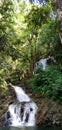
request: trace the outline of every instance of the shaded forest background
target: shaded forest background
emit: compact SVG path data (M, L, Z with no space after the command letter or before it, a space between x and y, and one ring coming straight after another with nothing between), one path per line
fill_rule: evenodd
M27 82L28 86L30 86L33 91L40 91L41 93L49 98L51 97L52 99L57 101L58 103L62 104L62 58L62 46L59 35L60 31L60 26L57 15L57 11L55 1L52 0L40 1L40 5L37 5L33 4L34 1L27 2L19 0L3 0L1 1L0 2L0 91L7 92L7 86L10 82L14 84L17 84L28 79L30 80L28 81ZM45 71L42 70L42 68L39 68L36 73L36 74L33 75L34 68L36 61L40 60L40 59L48 57L49 55L52 56L56 59L56 65L50 64L48 69Z

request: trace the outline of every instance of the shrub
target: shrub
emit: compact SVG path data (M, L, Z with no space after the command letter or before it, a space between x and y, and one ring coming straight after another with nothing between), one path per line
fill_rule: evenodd
M34 91L37 90L35 91L40 91L41 93L49 98L53 98L52 99L57 101L57 102L61 104L62 102L62 68L61 67L57 67L51 66L53 67L50 67L44 71L40 68L37 69L39 70L37 70L35 75L34 73L34 75L29 81L29 83L31 87Z

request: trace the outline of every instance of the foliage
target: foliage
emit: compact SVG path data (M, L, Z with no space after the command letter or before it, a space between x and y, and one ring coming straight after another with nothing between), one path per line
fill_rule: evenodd
M45 5L44 7L32 6L32 7L28 15L26 15L26 20L29 19L28 24L28 26L32 28L33 27L39 28L37 27L40 26L44 23L46 23L49 16L50 12L51 9L49 5ZM33 16L33 17L32 18L32 16Z
M17 74L13 74L14 72L17 73L17 71L20 71L21 74L21 72L22 67L19 58L23 57L22 56L22 52L20 52L21 48L21 44L23 43L23 37L21 42L21 38L20 40L22 33L23 32L25 27L25 23L23 22L24 20L24 9L25 11L26 13L27 8L26 11L25 8L25 4L21 2L20 1L20 0L18 2L16 1L13 2L12 0L7 0L9 1L2 1L1 5L0 6L0 76L2 81L3 79L2 86L0 86L1 88L3 85L4 87L3 82L5 82L8 80L10 82L13 82L14 80L16 81L20 79L20 74L18 78L16 75ZM6 88L7 85L5 85L5 88ZM9 80L10 78L10 81Z
M62 93L61 95L62 91L62 67L52 67L54 66L50 67L46 70L44 71L40 68L39 67L36 73L32 78L31 80L30 78L29 84L30 84L32 89L35 91L35 90L41 92L43 95L49 97L47 98L52 98L52 99L57 101L57 102L61 104L62 102Z
M46 46L46 54L49 55L55 55L55 49L57 44L58 46L59 41L60 42L58 30L59 30L59 25L57 21L58 20L53 19L51 20L49 20L48 23L42 25L41 29L39 31L39 44L42 46ZM48 51L48 52L47 53L47 51Z
M57 65L61 65L62 63L62 46L60 42L59 35L59 24L57 20L57 17L55 5L55 0L46 0L46 2L41 5L38 6L33 4L27 3L25 1L23 2L19 0L14 1L10 0L3 0L1 4L0 5L0 87L6 88L7 84L7 83L11 82L15 84L19 82L18 81L20 82L20 78L23 73L26 72L27 68L29 69L29 73L30 71L33 75L34 66L37 60L38 60L41 58L47 57L49 55L53 55L55 56L57 61ZM62 82L61 77L62 76L61 71L62 71L60 67L60 69L53 67L51 67L47 69L49 70L43 71L42 69L37 70L37 72L30 81L30 82L32 89L40 91L45 95L48 97L51 97L59 102L61 102L62 101L61 92L62 92L61 85ZM45 1L43 1L39 0L40 3ZM32 0L31 3L33 2Z
M4 81L4 77L3 80L1 77L0 80L0 88L2 88L4 92L4 89L6 92L7 88L7 84L5 80Z

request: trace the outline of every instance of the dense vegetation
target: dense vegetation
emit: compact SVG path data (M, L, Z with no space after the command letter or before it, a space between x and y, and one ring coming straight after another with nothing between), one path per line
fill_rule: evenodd
M62 64L62 45L59 36L60 28L59 23L57 17L57 13L55 5L55 0L53 2L53 0L39 1L41 4L37 6L38 5L32 4L34 2L30 0L30 3L23 2L20 0L13 1L11 0L5 1L7 0L2 0L4 1L0 1L0 89L3 89L3 91L7 89L7 83L11 82L15 84L16 84L19 82L21 82L21 79L26 77L26 79L32 77L29 82L32 89L40 91L45 95L54 99L61 103L62 99L61 93L62 91L62 78L61 80L62 72L61 66ZM56 65L51 66L45 71L44 71L40 68L32 78L34 68L36 61L42 58L48 57L49 55L51 56L52 55L55 57L56 61Z
M61 104L62 104L62 67L58 66L59 67L54 66L52 67L50 66L49 68L44 71L43 72L42 68L38 68L34 76L30 79L28 83L32 89L33 91L40 92L43 94L41 95L48 97L50 99L51 98Z

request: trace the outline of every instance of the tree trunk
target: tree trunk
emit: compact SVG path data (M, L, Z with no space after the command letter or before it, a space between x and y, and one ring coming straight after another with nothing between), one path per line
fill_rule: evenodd
M56 0L56 5L57 11L58 19L60 26L60 30L59 34L61 42L62 45L62 0Z

